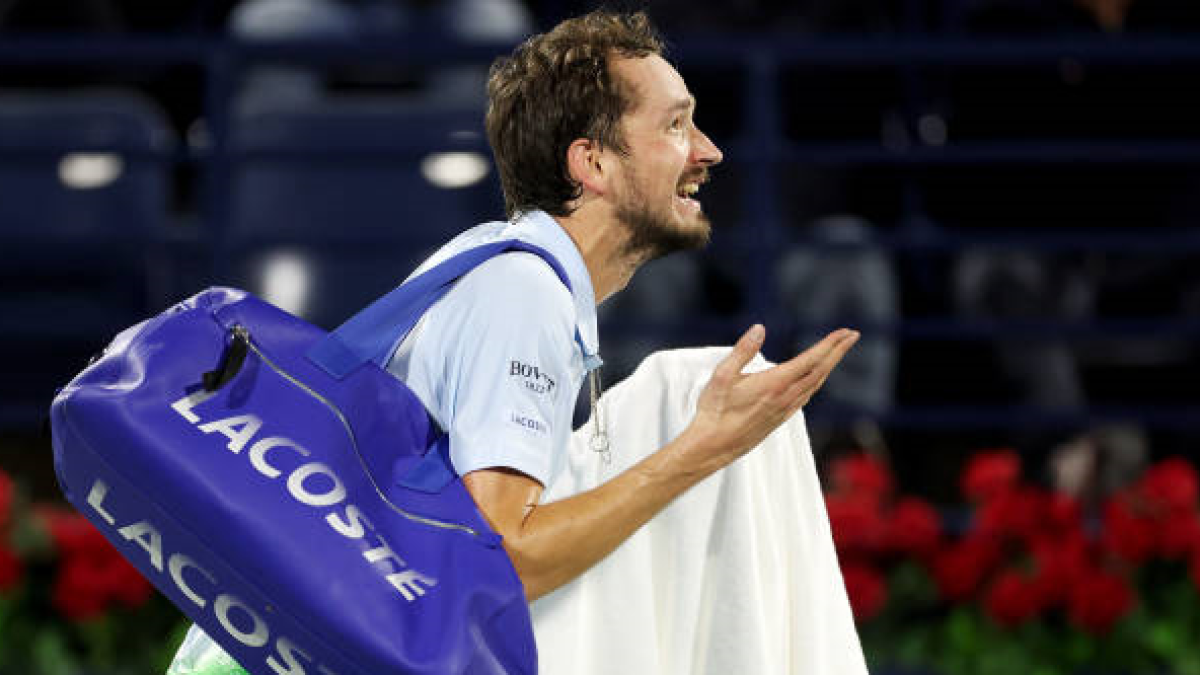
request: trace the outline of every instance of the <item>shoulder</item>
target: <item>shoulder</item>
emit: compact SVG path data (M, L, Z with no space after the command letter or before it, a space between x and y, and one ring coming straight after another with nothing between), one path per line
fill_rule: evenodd
M573 322L575 313L571 292L546 261L534 254L525 252L512 252L500 255L485 262L462 278L448 296L453 297L456 304L466 302L485 314L492 314L491 310L502 310L520 316L560 316Z

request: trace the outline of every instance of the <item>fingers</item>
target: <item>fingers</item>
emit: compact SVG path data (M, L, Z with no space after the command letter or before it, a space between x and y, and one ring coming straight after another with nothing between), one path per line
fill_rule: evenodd
M816 387L821 386L830 373L840 362L852 347L856 344L859 339L860 335L857 331L848 331L848 335L834 345L831 351L826 354L819 364L818 371L821 375Z
M792 402L793 411L804 405L820 388L834 369L858 340L860 335L855 331L845 331L844 335L838 336L836 332L817 345L821 346L832 338L836 338L827 349L823 349L818 352L819 356L799 379L791 384L787 391L786 398Z
M765 337L765 328L760 324L755 324L742 335L734 346L732 350L718 365L714 371L714 378L729 379L736 377L754 357L762 347Z
M794 382L827 365L826 374L836 365L850 348L857 342L860 334L856 331L845 329L840 329L831 333L811 347L778 367L787 379Z

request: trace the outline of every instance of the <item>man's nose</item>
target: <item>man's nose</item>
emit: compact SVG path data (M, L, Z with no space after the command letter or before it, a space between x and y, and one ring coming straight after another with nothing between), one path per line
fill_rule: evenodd
M708 166L719 164L723 159L723 152L702 132L697 127L694 131L692 159L696 163Z

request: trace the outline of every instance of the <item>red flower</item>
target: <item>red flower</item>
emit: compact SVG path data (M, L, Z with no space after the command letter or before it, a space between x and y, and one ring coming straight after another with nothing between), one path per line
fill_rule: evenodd
M1048 531L1059 534L1070 534L1077 533L1081 528L1083 523L1081 506L1078 500L1070 495L1060 492L1053 492L1046 499L1044 504L1046 524Z
M128 608L138 608L150 598L152 590L148 582L131 565L118 555L106 557L77 556L66 559L55 582L52 600L55 607L67 618L77 621L87 620L103 614L115 603Z
M1030 551L1036 567L1034 579L1043 602L1048 607L1065 605L1076 582L1090 571L1091 567L1088 542L1080 531L1062 536L1048 536L1039 538L1030 544Z
M1009 539L1032 540L1047 523L1045 516L1047 500L1045 493L1038 488L1030 487L1012 488L994 495L980 506L976 518L976 527L981 534L1003 541Z
M1016 452L1010 449L1000 449L978 453L971 458L961 477L961 491L970 501L985 502L1015 487L1020 475L1020 459Z
M1111 498L1105 505L1103 543L1105 548L1119 558L1132 564L1140 564L1150 556L1156 548L1155 525L1151 519L1137 512L1132 495L1119 493Z
M52 603L64 616L72 620L81 621L97 617L106 611L108 603L103 587L104 583L104 570L101 562L85 557L77 557L68 560L64 563L54 584Z
M899 500L893 508L888 526L888 540L892 549L902 553L912 554L925 559L937 550L941 537L941 520L937 511L925 501L914 497L907 497Z
M836 547L841 554L873 554L881 551L886 543L887 531L887 524L882 515L877 501L868 497L852 495L826 495L826 506Z
M12 479L4 472L0 470L0 532L5 527L11 517L12 506L14 501L15 491Z
M1043 607L1042 597L1037 583L1022 576L1014 570L1006 570L1000 574L988 589L984 602L984 606L987 612L998 624L1008 627L1019 625L1036 616Z
M1157 523L1157 551L1163 558L1176 559L1186 558L1196 551L1200 550L1200 519L1194 511L1176 511L1159 519Z
M1132 609L1134 602L1134 592L1124 579L1102 571L1094 570L1079 579L1070 595L1068 607L1068 616L1075 625L1089 632L1099 635L1106 634L1118 620L1125 616Z
M844 456L833 461L831 468L833 491L840 494L858 494L881 500L889 496L893 487L893 480L890 472L884 463L873 457L867 455Z
M958 601L968 598L977 590L984 579L995 565L1000 553L999 548L995 542L982 537L974 536L963 540L940 551L934 556L931 571L943 598L948 601Z
M851 607L856 621L861 622L867 621L876 616L885 606L887 598L887 590L883 576L870 565L856 562L849 562L842 565L841 570Z
M1156 513L1165 513L1195 510L1200 492L1200 480L1194 467L1183 458L1169 458L1150 467L1143 475L1136 487L1137 492L1142 496Z
M43 507L36 510L36 515L44 525L58 551L65 557L84 555L106 556L112 550L112 546L96 528L80 513L65 509L49 507Z
M1 544L0 545L0 593L13 589L21 581L23 570L22 563L19 557L13 551Z
M126 561L95 527L80 514L61 510L45 509L39 512L64 560L53 589L53 604L67 618L79 621L86 620L102 614L115 603L128 608L141 607L151 596L153 591L150 585L132 565Z
M135 609L144 605L153 596L153 588L150 584L135 567L122 557L116 557L111 560L104 572L104 582L108 597L112 601L126 608Z

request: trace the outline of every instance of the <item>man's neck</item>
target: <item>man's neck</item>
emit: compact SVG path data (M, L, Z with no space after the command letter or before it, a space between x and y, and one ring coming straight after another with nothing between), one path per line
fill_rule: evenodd
M613 217L606 217L581 209L567 216L555 216L554 218L569 236L579 250L588 270L597 304L624 288L645 259L628 251L628 231Z

